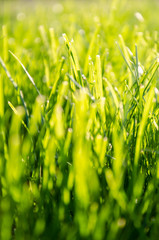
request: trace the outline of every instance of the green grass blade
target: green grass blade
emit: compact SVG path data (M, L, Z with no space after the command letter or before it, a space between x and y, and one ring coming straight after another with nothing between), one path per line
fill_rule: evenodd
M3 79L1 75L0 76L0 118L3 118L4 114L4 94Z
M38 94L41 95L41 94L36 85L33 78L31 77L29 73L26 69L25 67L15 54L13 53L9 50L9 51L15 59L19 62L23 69L26 74L31 82L35 88Z
M116 43L121 54L127 66L135 80L135 76L130 65L129 66L129 62L127 58L124 54L118 43L117 41ZM130 87L132 84L131 82Z
M145 95L151 83L153 82L154 78L155 75L159 67L159 63L157 61L157 65L153 72L151 77L145 88L143 92L143 97Z
M49 100L50 100L52 96L55 92L57 88L57 84L59 79L60 79L61 73L65 60L65 59L63 56L58 66L58 68L56 76L54 81L53 84L51 92L49 96Z
M85 60L84 71L84 75L87 75L89 68L88 69L89 62L89 58L92 57L92 52L93 54L95 44L96 42L97 36L99 32L100 28L100 26L99 24L95 31L91 40L87 54Z
M4 24L2 28L3 40L3 56L4 62L7 62L8 58L8 41L7 26L5 25Z
M67 46L68 53L71 59L73 69L75 77L76 77L77 81L79 81L79 82L83 87L83 84L81 72L79 63L78 59L77 54L73 45L73 42L69 42L67 35L64 32L63 37L63 38L65 42L66 48Z
M80 89L84 90L86 93L91 99L93 102L95 100L94 96L88 91L89 90L83 87L74 79L73 78L73 77L68 74L67 75L68 77L75 85L77 87Z
M43 25L39 26L39 29L41 37L45 47L48 49L49 49L49 43L45 29Z
M11 102L9 101L8 100L8 104L13 111L17 116L19 116L20 119L22 124L25 128L30 135L30 132L27 126L23 120L20 116L18 112Z
M107 83L107 84L111 93L113 97L114 102L117 109L119 109L119 102L115 91L111 83L105 78L102 79Z
M29 124L29 114L26 103L25 104L23 93L19 88L17 84L12 78L4 63L2 59L0 57L0 63L4 70L7 76L13 85L17 92L20 97L22 103L24 107L26 115L26 117L27 127Z
M142 117L139 128L137 136L135 151L135 154L134 163L137 168L139 158L140 156L140 152L142 139L144 135L144 132L146 125L147 120L149 115L149 111L152 109L153 105L152 103L154 95L154 84L152 85L147 98L147 103L146 101L145 106L144 108Z
M138 85L139 83L139 72L138 68L139 68L138 58L138 54L137 45L135 45L136 59L136 67L137 79Z
M57 46L55 37L55 33L54 28L50 28L49 30L51 41L51 47L52 55L53 63L55 64L57 61Z
M103 84L102 75L101 62L100 57L98 54L96 57L96 92L97 98L102 98L103 96Z

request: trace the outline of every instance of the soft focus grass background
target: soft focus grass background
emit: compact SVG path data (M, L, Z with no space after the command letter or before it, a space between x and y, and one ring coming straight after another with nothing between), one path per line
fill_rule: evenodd
M159 136L158 132L159 116L158 104L159 100L158 63L158 30L159 26L158 19L159 6L157 1L63 1L57 2L45 1L41 2L33 1L0 1L0 178L0 239L4 240L13 239L141 239L158 239L159 215L159 195L158 191L159 175Z

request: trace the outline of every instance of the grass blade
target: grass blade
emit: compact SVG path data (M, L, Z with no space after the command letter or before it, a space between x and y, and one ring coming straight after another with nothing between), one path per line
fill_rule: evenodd
M107 83L107 84L111 93L113 97L116 108L119 109L119 102L116 94L114 89L113 88L112 84L105 78L102 79Z
M97 29L95 31L90 43L88 51L86 56L84 68L84 75L87 75L89 68L88 69L89 62L89 58L92 57L92 54L94 50L94 46L97 38L98 32L99 34L100 25L98 25Z
M3 118L4 112L4 92L3 83L3 79L1 75L0 76L0 118Z
M63 34L63 39L64 37L65 44L68 50L69 55L71 59L73 70L75 77L83 87L82 75L81 74L80 67L78 59L77 54L74 47L72 42L69 42L68 38L66 34Z
M101 60L99 55L97 55L96 58L96 73L97 71L96 80L96 90L97 98L102 98L103 96L103 88L102 73L101 64Z
M138 67L139 69L138 60L138 56L137 45L135 45L136 59L136 66L137 80L138 84L139 82L139 72Z
M0 63L6 73L7 76L13 85L17 92L20 97L22 103L24 107L26 115L26 117L27 127L29 124L29 114L26 103L25 103L23 94L21 90L19 88L16 82L14 82L14 81L11 76L11 75L7 69L2 59L0 57Z
M36 85L33 79L28 72L25 67L15 54L13 53L9 50L9 51L12 55L20 64L28 77L31 82L35 88L38 94L41 95L41 94Z
M77 82L76 82L75 78L74 80L73 77L68 74L67 75L68 77L75 85L77 87L80 89L84 89L82 90L86 89L85 90L87 89L83 87ZM95 99L93 95L87 91L86 92L86 93L91 99L92 100L94 101Z
M118 43L117 41L116 43L121 54L125 62L131 73L135 80L135 76L133 72L131 67L130 66L128 62L128 60L125 56L123 52ZM130 87L132 84L131 82Z
M3 40L3 58L5 63L8 59L8 38L7 34L8 36L7 31L7 27L5 24L2 28Z
M145 126L146 128L146 123L148 118L149 112L153 106L152 101L153 101L154 93L154 84L153 84L150 89L149 94L147 98L147 103L146 101L142 117L139 128L137 136L136 144L135 153L134 163L137 168L139 157L141 146L142 139L144 134Z
M11 102L9 101L8 100L8 104L15 114L20 117L18 112ZM30 132L27 126L23 120L23 119L20 118L22 124L25 128L30 135Z

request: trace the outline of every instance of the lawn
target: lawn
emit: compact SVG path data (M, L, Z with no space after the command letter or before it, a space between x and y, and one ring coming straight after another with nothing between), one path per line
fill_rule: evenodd
M74 240L78 239L99 240L158 240L159 229L159 70L159 24L158 19L159 5L158 1L128 1L124 0L100 1L21 1L12 1L2 0L0 4L0 240L42 240L59 239Z

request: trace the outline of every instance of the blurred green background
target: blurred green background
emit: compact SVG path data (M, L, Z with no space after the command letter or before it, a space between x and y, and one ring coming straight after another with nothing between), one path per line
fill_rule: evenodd
M2 0L0 4L0 178L0 240L19 239L65 239L69 240L76 239L124 239L135 240L158 239L159 215L159 195L158 191L159 177L159 136L158 132L159 120L159 113L158 109L159 95L158 56L159 42L158 1L61 1L10 1Z

